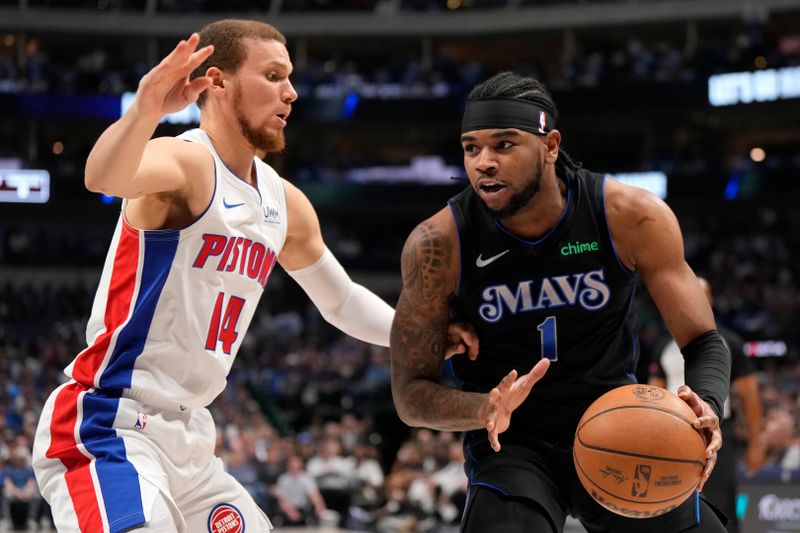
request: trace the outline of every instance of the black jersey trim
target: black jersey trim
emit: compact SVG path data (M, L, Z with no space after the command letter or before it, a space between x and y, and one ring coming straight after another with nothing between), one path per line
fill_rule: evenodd
M623 272L630 276L635 276L636 271L629 269L621 260L618 254L611 231L607 216L605 200L605 185L609 175L603 175L601 189L601 202L603 213L603 217L608 237L617 262Z
M638 284L634 283L630 293L628 305L625 315L625 327L630 337L631 347L631 357L630 361L631 365L631 369L630 373L626 372L626 375L631 378L633 383L637 383L638 379L636 375L636 370L639 363L640 349L640 345L638 337L635 332L635 329L632 323L633 318L632 309Z
M571 203L572 199L572 180L570 179L567 183L567 190L568 192L565 206L559 219L555 225L544 235L535 241L530 241L517 236L513 234L503 227L500 221L494 218L495 225L505 234L515 240L528 245L536 245L540 244L546 240L558 230L561 228L562 223L570 212L572 207Z
M458 251L459 258L458 263L459 268L455 292L457 296L460 292L462 275L463 273L463 262L461 238L461 228L459 222L459 218L455 211L456 207L452 202L447 202L454 220L457 235Z

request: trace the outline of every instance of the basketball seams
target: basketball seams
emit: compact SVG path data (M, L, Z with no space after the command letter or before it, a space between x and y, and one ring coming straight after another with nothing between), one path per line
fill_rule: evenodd
M704 437L694 427L689 420L676 411L660 407L650 406L625 405L606 409L594 414L587 420L579 425L575 434L576 440L587 449L620 454L629 456L683 463L698 463L705 467L705 461L700 461L684 459L676 459L645 455L599 447L586 443L581 436L581 431L593 420L604 414L625 409L643 409L665 413L679 419L688 425L703 441L704 445L707 445Z
M642 409L658 411L671 415L679 419L694 429L691 422L685 417L679 413L673 410L655 406L637 405L624 405L603 410L593 415L578 427L578 432L592 420L606 413L624 409Z
M696 464L702 468L705 468L705 462L697 460L672 458L662 457L618 450L605 448L591 445L588 445L581 440L580 435L577 438L581 446L588 450L598 451L618 455L654 460L673 463Z

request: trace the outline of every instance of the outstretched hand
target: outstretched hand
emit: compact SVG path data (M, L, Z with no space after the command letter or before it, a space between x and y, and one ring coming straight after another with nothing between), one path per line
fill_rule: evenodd
M479 342L477 334L473 326L469 323L453 322L448 325L447 338L448 345L445 350L445 360L446 360L457 354L462 353L466 350L470 360L476 360L478 355L479 347Z
M543 358L533 367L529 373L517 378L517 371L513 370L501 380L499 384L489 392L489 410L486 421L486 426L490 443L495 452L500 451L499 434L508 429L512 412L527 398L534 384L544 376L550 364L550 359Z
M213 52L213 46L209 46L196 50L200 38L198 34L194 32L188 40L183 40L156 66L145 75L140 82L136 97L135 106L140 114L160 119L164 115L181 110L196 100L200 94L211 85L212 81L209 76L200 76L189 82L189 76L193 70L202 64Z
M722 445L722 436L719 418L705 401L703 400L686 385L683 385L678 388L678 396L690 406L698 417L693 423L693 427L702 432L708 445L705 452L706 458L706 464L701 477L696 487L697 492L702 491L704 485L712 472L717 460L717 454Z

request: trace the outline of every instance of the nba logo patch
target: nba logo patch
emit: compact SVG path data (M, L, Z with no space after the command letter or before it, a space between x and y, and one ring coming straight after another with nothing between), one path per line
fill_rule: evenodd
M543 134L547 133L546 132L546 114L544 111L540 111L539 114L539 132Z
M243 517L240 511L233 505L226 503L222 503L214 507L209 514L208 525L208 529L209 533L244 533L245 529L245 525Z
M134 429L143 430L144 430L147 424L147 414L145 413L141 413L141 412L137 414L137 419L134 425Z
M651 466L646 464L637 464L635 468L634 477L631 492L631 496L638 497L646 497L648 492L651 474Z

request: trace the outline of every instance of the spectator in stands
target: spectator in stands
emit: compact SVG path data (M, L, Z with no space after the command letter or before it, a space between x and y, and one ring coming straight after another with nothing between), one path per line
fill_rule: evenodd
M786 407L779 407L768 411L763 438L767 453L767 460L758 477L775 480L782 480L787 479L792 475L792 471L800 470L800 437L797 432L797 423Z
M8 503L9 514L13 529L17 531L28 531L28 519L31 518L32 504L38 495L38 491L33 470L30 465L30 452L27 447L19 445L12 450L9 466L4 471L4 495Z
M326 509L326 505L312 476L306 471L303 458L298 455L292 455L287 461L287 471L279 477L274 492L281 512L285 518L287 525L305 525L313 522L315 518L318 519Z

